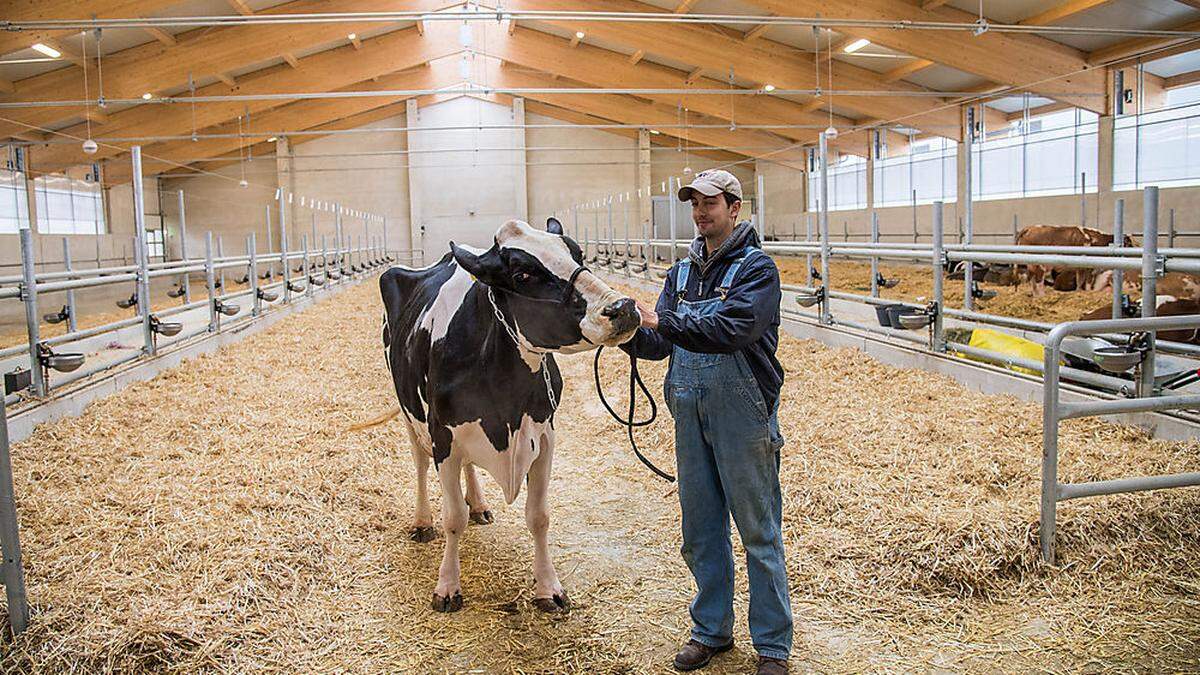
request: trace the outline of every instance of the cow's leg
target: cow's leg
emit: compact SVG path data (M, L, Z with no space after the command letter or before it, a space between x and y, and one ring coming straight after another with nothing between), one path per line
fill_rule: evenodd
M469 507L469 518L472 523L481 524L489 524L494 522L493 515L486 502L473 464L467 464L464 468L466 483L466 501Z
M551 471L554 441L552 432L543 435L541 439L541 451L530 467L525 510L526 522L534 540L535 606L546 613L569 609L569 599L559 580L550 555L548 540L548 533L550 520L547 497Z
M460 581L459 542L466 528L468 518L467 507L461 488L462 460L452 455L438 465L438 473L443 493L442 498L442 511L443 525L446 541L443 558L439 571L438 580L432 599L432 609L441 612L452 612L461 609L463 603Z
M416 434L409 424L408 429L416 476L416 504L414 522L409 531L410 539L416 542L423 543L431 541L437 536L433 523L428 493L428 471L431 458L426 448L419 442Z

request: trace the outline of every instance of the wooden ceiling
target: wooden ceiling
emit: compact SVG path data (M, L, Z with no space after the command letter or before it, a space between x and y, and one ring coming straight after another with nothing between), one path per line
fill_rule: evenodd
M1152 51L1162 54L1195 49L1195 43L1182 38L1130 38L1088 53L1037 35L998 32L930 31L869 27L837 28L840 44L862 37L889 51L897 65L881 72L841 58L829 59L764 36L768 24L730 27L700 23L576 22L555 19L535 22L472 22L475 74L494 87L698 88L747 88L759 95L595 94L530 94L531 111L569 121L611 122L660 127L656 142L671 143L682 136L697 144L734 148L737 155L795 164L802 162L801 145L814 143L820 129L831 123L843 131L836 143L844 150L860 154L868 145L863 127L887 124L957 139L961 112L958 98L931 95L911 78L940 65L977 78L979 93L1028 93L1097 112L1106 111L1107 68ZM459 23L428 21L387 26L367 22L248 25L197 28L178 32L142 27L141 42L102 56L104 94L109 100L188 93L191 82L200 96L442 88L461 83ZM88 119L95 138L181 137L177 140L142 140L148 172L162 172L198 158L220 158L267 139L266 133L343 128L401 113L405 95L366 98L240 100L185 105L156 102L98 109L47 106L0 109L0 136L31 144L30 169L48 173L95 160L111 163L110 175L121 176L130 141L103 142L97 155L84 155L77 140L86 137ZM0 80L0 103L82 99L85 65L95 99L96 62L78 52L78 31L0 32L0 54L11 54L38 42L62 51L61 66L16 80ZM971 22L976 16L939 0L747 0L759 14L834 19ZM296 0L257 10L266 15L336 12L437 11L462 5L445 0ZM662 12L663 7L631 0L505 0L504 10ZM175 0L90 0L86 18L128 18L165 15L185 4ZM82 18L79 0L16 0L7 6L8 21ZM1074 16L1123 0L1046 0L1024 25L1062 24ZM835 88L854 93L799 97L761 93L766 84L781 89L829 89L830 75ZM249 15L266 2L223 0L221 12ZM205 134L234 134L247 115L254 122L243 138L204 138ZM1006 114L984 106L989 124L1005 124ZM678 0L672 9L680 14L695 10L696 0ZM688 122L710 128L675 129L685 106ZM1156 84L1167 86L1199 80L1186 74ZM754 125L787 125L792 128L747 129ZM1196 31L1200 21L1171 27Z

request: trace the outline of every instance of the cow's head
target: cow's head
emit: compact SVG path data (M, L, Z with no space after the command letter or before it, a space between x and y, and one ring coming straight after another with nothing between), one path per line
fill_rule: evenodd
M485 252L477 254L451 243L452 253L457 263L481 282L493 288L497 299L507 307L523 338L535 347L568 353L588 350L600 345L616 345L629 340L641 323L634 300L616 292L595 275L587 271L576 273L582 265L582 252L577 243L565 234L558 220L549 218L546 231L540 231L521 221L507 221L496 233L493 246Z

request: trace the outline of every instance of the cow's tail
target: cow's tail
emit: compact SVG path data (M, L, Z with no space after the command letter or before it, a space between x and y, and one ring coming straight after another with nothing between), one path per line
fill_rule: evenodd
M359 431L382 424L389 421L397 416L401 413L401 406L394 406L394 407L368 420L354 424L349 427L349 431Z

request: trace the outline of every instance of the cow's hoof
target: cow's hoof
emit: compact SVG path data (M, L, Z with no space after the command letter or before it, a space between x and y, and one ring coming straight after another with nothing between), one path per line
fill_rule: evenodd
M463 598L460 592L456 592L451 596L441 596L434 592L431 605L433 611L445 613L454 612L460 610L463 605Z
M485 510L480 512L472 512L469 514L470 520L473 523L481 525L492 524L494 521L493 513L489 510Z
M543 612L548 613L564 612L569 610L571 605L569 598L565 590L558 594L556 594L550 598L539 597L534 599L533 603L536 608Z
M418 543L426 543L437 539L437 532L435 528L431 526L416 526L410 530L409 535L411 540Z

